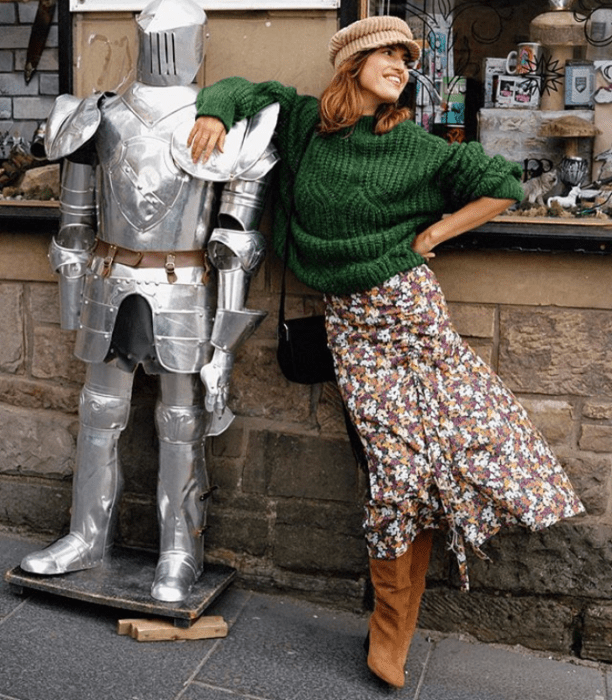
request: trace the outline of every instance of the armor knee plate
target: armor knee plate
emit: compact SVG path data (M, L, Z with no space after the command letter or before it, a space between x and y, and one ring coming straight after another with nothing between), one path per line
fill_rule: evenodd
M157 431L160 441L177 444L190 444L198 442L204 438L205 419L205 412L203 407L198 405L188 406L174 406L158 401L155 412L155 418Z
M121 431L126 427L129 417L130 399L126 397L108 395L97 392L86 386L81 391L79 414L81 425L102 430L114 430Z

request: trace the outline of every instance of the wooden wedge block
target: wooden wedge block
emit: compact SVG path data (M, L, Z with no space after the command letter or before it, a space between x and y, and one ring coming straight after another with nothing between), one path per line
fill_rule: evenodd
M228 635L228 625L221 616L202 616L194 624L187 628L176 627L171 621L155 619L124 619L118 621L117 630L118 635L128 635L139 641L168 641L190 639L222 638Z

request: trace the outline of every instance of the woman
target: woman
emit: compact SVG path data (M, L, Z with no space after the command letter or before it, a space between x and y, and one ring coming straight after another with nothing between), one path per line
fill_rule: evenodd
M197 102L198 118L188 139L194 160L208 158L216 147L222 150L226 129L275 101L281 105L276 140L281 156L280 184L275 207L275 249L282 255L292 197L295 203L288 264L300 280L325 294L328 341L333 352L340 391L361 438L368 461L370 494L366 508L365 529L376 602L369 624L368 667L392 686L403 687L405 662L416 623L430 555L432 529L445 527L458 560L463 586L468 588L465 543L476 550L504 525L520 523L535 530L584 511L562 469L517 402L495 374L464 344L450 323L442 294L426 262L438 244L484 223L521 198L520 168L499 157L487 157L478 142L451 146L415 125L397 102L420 52L406 23L398 18L380 16L358 21L335 34L330 41L330 58L337 72L319 101L275 82L254 84L239 78L227 79L201 91Z

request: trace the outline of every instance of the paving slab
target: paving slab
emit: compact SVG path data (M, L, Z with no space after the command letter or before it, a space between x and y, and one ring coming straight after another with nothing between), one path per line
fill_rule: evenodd
M428 664L418 700L607 700L605 675L598 666L583 665L494 646L473 643L447 637L436 644Z
M242 697L276 700L364 700L389 697L390 689L368 671L363 643L367 628L367 617L327 609L323 607L272 595L257 594L242 612L225 644L217 646L184 695L185 700L208 700L210 691L222 689ZM413 698L429 646L424 637L417 634L410 657L407 686L400 691L393 691L395 698Z

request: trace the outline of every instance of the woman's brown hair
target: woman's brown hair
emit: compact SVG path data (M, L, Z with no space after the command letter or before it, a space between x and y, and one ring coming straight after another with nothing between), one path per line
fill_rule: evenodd
M320 121L316 131L321 134L331 134L353 125L362 117L360 90L358 80L359 74L368 56L378 49L372 49L367 51L359 52L345 61L336 72L328 86L321 95L319 107ZM374 133L381 134L387 133L398 124L412 117L411 110L400 106L397 102L392 104L381 104L375 114L375 124Z

